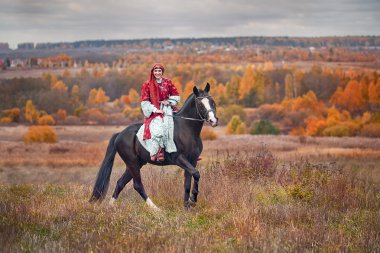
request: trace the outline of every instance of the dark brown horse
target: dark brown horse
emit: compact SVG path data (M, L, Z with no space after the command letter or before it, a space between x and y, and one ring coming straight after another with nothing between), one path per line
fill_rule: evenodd
M178 151L174 153L165 153L165 159L163 162L157 161L151 161L149 153L140 143L136 135L142 123L133 124L119 133L114 134L111 138L103 161L98 174L90 201L103 200L107 192L114 160L116 153L117 152L126 164L126 169L123 175L118 181L110 202L115 201L126 184L132 179L134 188L152 209L159 210L150 199L146 193L141 179L140 170L142 166L148 163L156 165L177 165L183 169L185 177L184 186L185 190L184 199L185 207L189 208L191 203L195 205L197 201L200 174L196 167L198 158L202 151L203 147L200 135L204 121L210 123L213 127L217 126L216 107L214 100L209 94L210 86L208 82L204 90L199 90L194 86L193 93L188 97L180 111L173 115L174 125L174 141ZM192 195L190 198L191 183L193 177L194 179Z

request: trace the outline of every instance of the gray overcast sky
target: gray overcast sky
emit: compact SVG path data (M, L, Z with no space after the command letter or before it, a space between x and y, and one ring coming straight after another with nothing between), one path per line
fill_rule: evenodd
M349 35L380 35L380 0L237 0L197 0L193 1L165 0L154 1L136 0L0 0L0 42L8 42L13 49L19 42L54 42L102 39L181 38L185 37L246 36L314 36Z

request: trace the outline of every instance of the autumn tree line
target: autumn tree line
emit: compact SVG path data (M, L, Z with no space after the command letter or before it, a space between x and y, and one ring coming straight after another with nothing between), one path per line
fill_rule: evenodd
M315 65L308 69L285 64L276 67L270 61L263 63L242 65L232 64L167 64L164 74L173 80L180 92L183 102L191 92L194 84L202 88L207 81L211 84L211 93L218 106L218 115L221 124L227 125L226 131L230 134L250 133L255 134L276 134L280 133L296 135L317 136L365 136L380 137L380 84L379 71ZM78 70L66 69L62 75L44 74L39 78L17 78L0 81L0 94L1 124L28 124L32 125L77 124L127 124L142 120L140 105L140 90L142 83L149 78L150 64L132 64L122 68L105 64L90 64Z

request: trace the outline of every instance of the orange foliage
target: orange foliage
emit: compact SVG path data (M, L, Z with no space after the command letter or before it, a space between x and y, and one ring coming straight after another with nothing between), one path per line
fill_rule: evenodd
M184 89L183 94L183 101L182 99L183 103L185 100L185 98L186 100L188 96L193 93L193 88L195 85L196 84L192 81L191 81L187 83Z
M315 136L320 135L321 131L322 130L326 127L326 123L324 119L319 118L315 117L310 117L306 119L306 135L311 136Z
M107 119L107 116L97 108L90 108L90 109L82 113L80 117L82 118L80 119L89 123L105 123Z
M30 123L32 123L37 122L40 115L39 111L34 107L32 100L28 100L26 103L25 110L25 119Z
M215 140L217 138L217 134L212 129L208 127L204 127L201 132L201 136L202 140Z
M380 78L378 78L376 84L375 82L371 82L368 88L368 90L369 102L374 105L380 105Z
M227 127L225 131L226 134L243 134L247 132L247 129L244 122L242 121L238 115L234 115L227 125Z
M130 103L130 104L132 107L136 107L139 106L140 102L140 97L139 93L134 89L132 87L129 91L128 96Z
M318 100L314 92L310 91L301 97L299 97L295 98L292 102L291 109L293 111L297 111L304 110L311 111L315 114L316 114L320 115L324 113L325 109L323 102Z
M380 138L380 123L373 123L364 126L361 131L361 135L364 136L369 137L373 137Z
M121 97L121 101L127 105L130 105L131 102L128 95L122 95Z
M366 102L364 97L363 96L362 88L359 83L359 82L355 80L350 80L344 90L338 88L336 92L333 96L330 101L333 105L336 105L346 109L352 112L363 110Z
M53 89L51 90L55 90L61 92L67 92L68 88L64 82L60 80L55 82L54 82L51 88Z
M20 115L20 109L16 107L14 108L3 110L3 116L10 119L12 123L13 122L18 122Z
M289 135L294 136L304 136L306 135L306 131L303 127L299 127L297 128L293 128L289 133Z
M109 101L110 98L107 96L106 95L105 91L101 88L97 89L93 88L94 89L91 89L89 94L88 103L93 105L96 104L103 104Z
M57 111L57 115L60 120L65 120L67 118L67 114L66 110L62 109L60 109Z
M38 124L41 125L55 125L55 121L53 117L49 115L43 115L45 116L41 116L38 120Z
M123 109L123 113L129 120L133 121L138 120L143 118L141 108L139 107L135 108L129 107L131 106L126 106L124 110Z
M0 118L0 124L9 124L13 122L12 119L13 118L7 117L4 117Z
M255 83L255 75L253 67L254 66L248 65L242 78L240 82L239 91L239 98L242 99L248 94L253 87Z
M57 142L57 136L55 132L51 127L47 126L31 126L23 137L23 139L24 143L28 143L37 142L42 143L44 142L49 143L53 143Z

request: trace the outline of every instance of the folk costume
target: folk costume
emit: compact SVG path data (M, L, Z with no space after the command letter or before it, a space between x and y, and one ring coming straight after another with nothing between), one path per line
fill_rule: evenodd
M153 157L161 152L162 149L169 153L176 152L177 150L174 141L174 124L172 114L173 116L173 110L176 110L176 106L180 100L180 97L178 91L170 79L162 77L162 80L156 80L153 73L155 68L160 68L164 73L164 67L160 64L155 64L151 70L150 79L143 84L141 91L141 105L144 116L144 123L138 131L137 136L140 142L147 151L149 151L151 157ZM160 102L165 100L169 101L169 105L160 104ZM155 113L158 109L162 110L164 114Z

